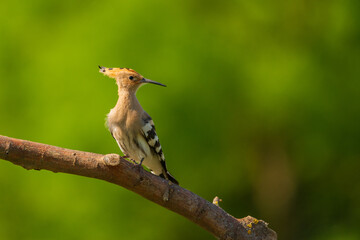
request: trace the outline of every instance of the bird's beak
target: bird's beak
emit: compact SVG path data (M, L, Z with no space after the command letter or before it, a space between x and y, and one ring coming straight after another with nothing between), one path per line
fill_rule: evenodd
M150 83L158 85L165 87L167 86L165 85L155 81L153 81L149 79L144 78L140 81L143 83Z

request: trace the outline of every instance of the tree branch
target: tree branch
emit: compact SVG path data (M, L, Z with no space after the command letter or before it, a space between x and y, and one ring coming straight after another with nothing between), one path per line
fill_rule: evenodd
M270 240L277 239L276 233L267 227L267 223L249 216L242 219L237 219L227 213L218 206L209 202L195 194L177 185L171 184L167 181L146 171L115 154L104 155L61 148L54 146L6 137L0 135L0 158L21 166L28 170L33 169L39 170L44 169L56 172L60 172L74 174L104 180L119 185L140 195L147 199L156 203L187 218L207 230L219 239L229 239L254 240L263 239Z

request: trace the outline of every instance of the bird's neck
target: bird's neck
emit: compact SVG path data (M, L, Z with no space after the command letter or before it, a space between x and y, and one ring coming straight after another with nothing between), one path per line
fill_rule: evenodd
M118 95L119 97L117 102L116 107L119 108L126 110L141 108L141 106L137 98L136 97L136 91L131 90L118 87Z

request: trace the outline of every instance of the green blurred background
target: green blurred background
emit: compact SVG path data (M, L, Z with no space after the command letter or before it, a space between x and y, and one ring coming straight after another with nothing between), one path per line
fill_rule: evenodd
M1 3L0 16L0 134L68 148L99 153L121 153L104 124L105 116L116 103L117 89L114 81L98 73L97 65L132 68L148 78L167 84L167 89L150 84L138 90L138 97L144 108L154 119L170 170L183 186L209 200L217 195L224 199L220 206L236 217L251 215L269 222L281 239L340 239L351 240L360 238L360 103L360 57L359 0L330 1L165 1L88 1L6 0ZM6 161L0 161L0 240L36 239L212 239L211 235L184 218L160 207L123 188L102 181L76 176L45 171L27 171Z

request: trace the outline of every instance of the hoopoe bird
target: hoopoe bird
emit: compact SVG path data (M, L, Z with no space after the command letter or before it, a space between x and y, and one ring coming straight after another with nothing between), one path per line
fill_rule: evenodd
M165 86L165 85L145 78L134 70L127 68L108 68L99 66L100 72L109 77L115 79L118 86L118 100L115 106L107 116L107 125L111 134L116 141L121 150L126 157L131 159L141 166L142 164L149 168L152 173L170 181L178 185L178 181L167 171L164 154L161 147L159 139L156 133L154 123L152 119L143 109L136 97L136 93L139 87L147 83L157 84L155 85Z

